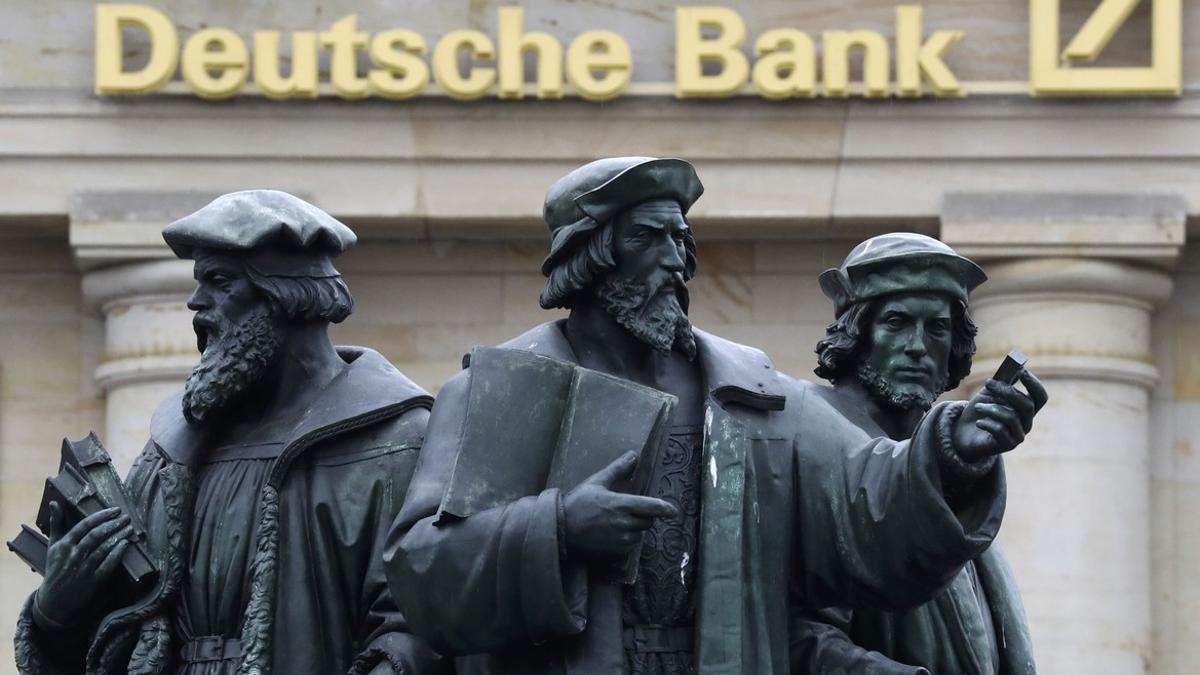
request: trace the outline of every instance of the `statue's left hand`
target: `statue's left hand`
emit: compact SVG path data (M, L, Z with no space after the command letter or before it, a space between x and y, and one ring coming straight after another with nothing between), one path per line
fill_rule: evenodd
M387 660L383 660L374 667L368 672L368 675L396 675L392 665Z
M987 381L983 390L970 400L957 421L953 433L954 446L960 457L967 461L977 461L1012 450L1021 443L1032 427L1033 418L1049 399L1043 384L1031 373L1023 370L1018 378L1029 394L1022 392L1012 385L992 379Z

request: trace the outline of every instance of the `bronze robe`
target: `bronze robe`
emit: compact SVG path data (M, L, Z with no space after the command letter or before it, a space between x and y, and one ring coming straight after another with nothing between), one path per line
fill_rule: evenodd
M926 603L896 613L873 609L855 611L840 607L806 612L800 609L793 630L793 671L815 675L839 675L843 673L861 673L865 675L914 675L926 673L960 675L1034 675L1036 671L1030 635L1022 602L1009 566L996 543L967 563L946 588ZM871 435L884 436L884 431L830 386L817 385L812 389L847 419Z
M941 407L928 414L912 443L870 438L808 394L812 385L777 374L764 353L696 330L698 357L706 394L695 632L696 665L699 675L789 674L789 611L798 603L896 607L914 605L929 597L989 544L999 525L1004 505L1003 473L999 467L952 507L941 493L938 458L949 436ZM384 558L388 578L413 630L445 654L456 654L457 675L548 674L619 675L623 669L621 587L590 581L586 563L561 556L558 491L550 490L452 522L436 522L439 505L455 462L466 397L467 375L461 374L445 384L431 414L426 443L406 501L387 542ZM557 321L537 327L505 345L578 363ZM830 461L837 454L854 457L851 461Z
M417 675L440 672L437 656L411 635L390 594L380 565L383 537L402 503L421 443L432 398L370 349L338 348L348 365L327 387L290 434L261 491L250 575L251 586L242 626L240 673L318 675L366 671L383 661L393 664L393 672ZM173 623L188 566L197 467L209 445L183 418L179 393L162 403L152 419L151 438L125 483L144 513L161 573L157 584L141 597L122 598L82 619L70 631L43 632L33 621L28 602L19 621L16 637L17 668L25 675L166 674L179 670L181 642Z

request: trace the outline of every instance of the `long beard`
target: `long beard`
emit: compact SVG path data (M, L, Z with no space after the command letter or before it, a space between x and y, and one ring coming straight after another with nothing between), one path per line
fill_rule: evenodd
M281 342L273 315L268 309L261 309L248 314L244 320L217 335L207 337L200 362L189 376L184 386L183 413L189 423L200 424L228 414L231 410L274 366Z
M686 289L676 288L670 293L652 292L647 284L627 279L607 278L597 290L597 298L602 308L636 338L664 355L668 355L674 347L680 349L689 360L694 360L696 353L696 343L690 322L680 300L680 293L686 293Z
M935 401L946 389L947 383L944 379L937 382L933 390L921 389L917 391L901 391L894 387L891 382L875 369L865 363L860 363L855 373L856 377L881 404L901 412L907 412L913 410L926 411L930 409Z

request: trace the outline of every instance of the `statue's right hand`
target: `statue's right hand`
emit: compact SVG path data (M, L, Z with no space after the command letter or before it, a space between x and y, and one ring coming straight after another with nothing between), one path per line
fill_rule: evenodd
M60 625L72 625L80 611L85 609L116 569L126 548L130 543L133 530L129 517L116 508L105 509L86 517L64 533L64 517L61 505L51 501L48 527L50 544L48 549L45 578L36 595L37 608L46 619Z
M637 462L637 453L630 452L620 457L573 489L564 498L564 529L568 549L589 557L611 558L627 554L639 540L643 531L651 526L655 518L674 517L680 513L676 506L662 499L621 493L611 489L618 481L632 472Z

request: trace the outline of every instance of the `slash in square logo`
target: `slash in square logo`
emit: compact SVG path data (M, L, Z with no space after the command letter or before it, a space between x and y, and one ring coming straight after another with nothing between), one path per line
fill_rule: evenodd
M1030 0L1030 79L1034 95L1057 96L1131 95L1154 96L1179 96L1181 92L1182 32L1182 0L1101 0L1094 11L1064 49L1060 47L1060 0ZM1141 1L1151 1L1152 52L1149 65L1140 67L1086 67L1095 61Z

